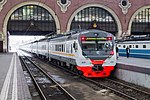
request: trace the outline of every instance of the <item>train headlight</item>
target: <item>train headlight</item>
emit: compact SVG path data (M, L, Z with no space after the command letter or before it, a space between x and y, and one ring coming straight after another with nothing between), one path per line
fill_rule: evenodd
M81 37L81 41L85 41L86 39L86 37Z
M114 55L114 51L112 51L111 50L110 55Z
M110 53L108 57L110 58L114 55L114 51L110 51Z
M110 41L112 40L112 37L107 37L107 40Z

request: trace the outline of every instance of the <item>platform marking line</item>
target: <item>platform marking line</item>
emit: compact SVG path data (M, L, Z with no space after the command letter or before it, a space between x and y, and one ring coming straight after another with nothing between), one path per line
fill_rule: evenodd
M2 89L0 95L0 100L7 100L8 96L9 89L11 77L13 68L14 58L14 54L13 54L10 66L5 79Z
M13 82L12 96L12 99L10 100L18 100L17 87L17 70L16 66L17 68L16 63L16 53L15 55L14 68Z

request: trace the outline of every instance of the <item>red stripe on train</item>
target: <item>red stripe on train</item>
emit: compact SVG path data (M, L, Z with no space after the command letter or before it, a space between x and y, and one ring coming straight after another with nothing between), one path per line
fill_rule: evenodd
M92 70L92 66L77 66L77 69L83 72L83 75L86 77L109 77L112 70L114 70L114 66L106 66L102 68L105 68L101 71L94 71Z

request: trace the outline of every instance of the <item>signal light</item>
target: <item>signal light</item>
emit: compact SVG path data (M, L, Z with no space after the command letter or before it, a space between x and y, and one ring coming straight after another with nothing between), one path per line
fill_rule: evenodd
M110 40L112 40L112 37L107 37L108 42Z
M81 41L85 41L86 39L86 37L81 37Z

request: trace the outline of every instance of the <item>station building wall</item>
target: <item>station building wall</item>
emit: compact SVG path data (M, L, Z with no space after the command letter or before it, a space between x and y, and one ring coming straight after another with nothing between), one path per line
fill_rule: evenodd
M94 5L93 6L103 7L101 8L105 9L112 14L116 21L118 26L118 29L117 38L121 38L122 34L129 35L130 35L131 31L131 25L136 13L142 9L146 8L144 7L149 7L150 3L149 0L125 0L36 0L38 1L32 0L1 0L0 3L0 41L3 41L3 51L5 52L9 51L7 49L7 38L7 26L8 20L12 13L18 8L24 5L29 4L33 4L38 5L48 10L53 16L55 18L57 30L57 33L62 33L68 31L70 27L70 24L73 18L77 12L86 7ZM124 1L126 1L125 5L124 2ZM61 4L64 3L66 4Z

